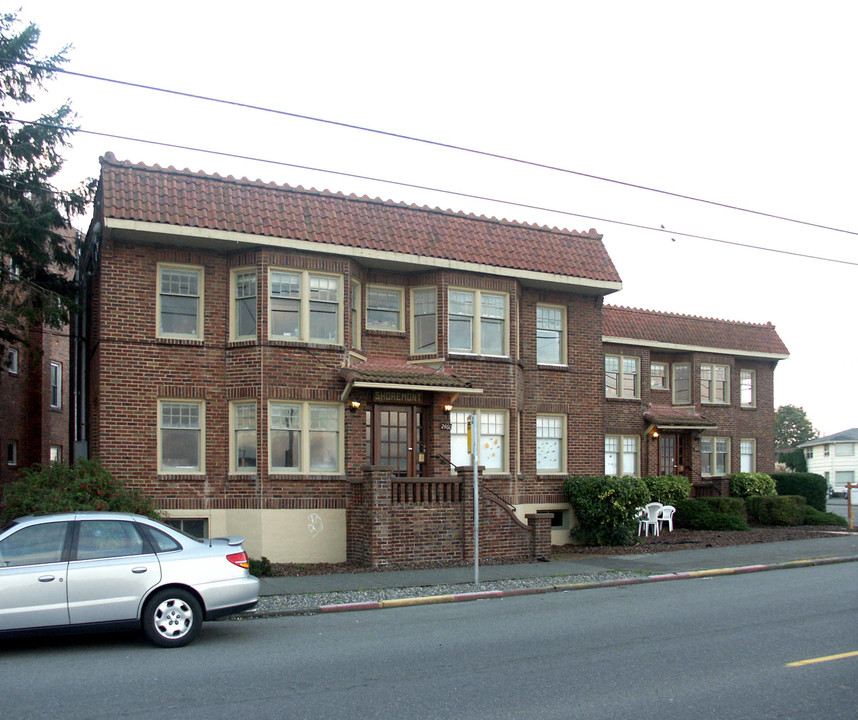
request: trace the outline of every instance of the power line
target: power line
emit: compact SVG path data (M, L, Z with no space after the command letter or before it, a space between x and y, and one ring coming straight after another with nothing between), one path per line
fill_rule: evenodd
M689 233L672 231L664 228L572 212L547 207L474 194L364 175L257 157L152 140L147 140L133 137L78 128L75 132L84 134L181 150L299 169L388 184L471 199L496 203L527 209L540 211L654 232L669 236L700 240L767 252L821 261L853 266L858 266L858 262L766 247ZM60 127L47 123L9 118L13 122L49 128Z
M660 194L666 196L767 218L850 235L858 235L858 231L850 230L761 211L672 191L660 189L636 183L609 178L598 175L533 161L493 152L480 150L454 144L338 121L247 103L176 90L73 71L63 68L51 68L37 63L15 62L28 67L48 69L71 76L181 97L300 119L452 150L576 176L638 190ZM6 60L4 64L13 64Z

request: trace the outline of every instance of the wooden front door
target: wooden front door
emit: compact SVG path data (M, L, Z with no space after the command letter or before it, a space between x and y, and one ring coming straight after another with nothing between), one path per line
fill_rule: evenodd
M401 477L417 477L422 475L424 459L422 416L422 407L416 406L377 405L369 415L371 424L370 441L372 464L391 467L394 475Z
M690 476L690 468L687 458L686 438L679 434L666 434L659 435L659 475L679 475Z

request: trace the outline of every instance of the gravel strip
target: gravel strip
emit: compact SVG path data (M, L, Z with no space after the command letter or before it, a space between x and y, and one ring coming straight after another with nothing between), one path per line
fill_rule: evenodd
M243 617L269 617L279 615L314 614L321 606L373 602L395 599L403 599L499 590L512 590L548 587L559 585L612 581L645 576L649 573L612 571L603 573L515 579L481 582L478 589L473 583L453 584L449 585L376 589L372 590L323 593L261 596L255 614Z

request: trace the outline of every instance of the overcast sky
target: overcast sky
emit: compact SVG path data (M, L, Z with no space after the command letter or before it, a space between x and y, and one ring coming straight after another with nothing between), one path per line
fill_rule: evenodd
M62 77L50 84L49 105L71 98L82 129L408 183L544 208L534 209L273 164L81 134L67 154L65 184L99 173L98 157L110 150L123 160L334 190L572 229L600 231L625 287L606 299L611 304L774 325L792 353L775 374L775 405L801 405L823 435L858 426L858 382L850 370L858 357L858 206L855 189L858 160L856 11L847 2L528 2L337 2L277 2L37 0L20 16L41 26L44 53L73 44L69 70L224 99L461 146L847 231L839 232L718 207L583 177L290 117L192 100L82 78ZM694 238L688 235L840 260L835 263ZM4 12L21 4L0 0ZM667 229L654 232L619 223Z

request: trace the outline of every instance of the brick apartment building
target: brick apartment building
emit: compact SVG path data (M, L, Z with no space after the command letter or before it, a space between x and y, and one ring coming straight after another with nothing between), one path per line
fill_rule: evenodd
M120 162L109 154L102 159L101 181L80 267L86 301L82 419L74 437L118 476L156 497L173 521L196 533L245 535L250 553L282 562L337 562L348 558L377 565L413 559L449 559L468 554L467 416L477 416L481 475L481 532L487 555L520 552L525 535L532 548L568 541L571 516L561 482L569 474L681 472L693 478L700 492L719 492L723 475L746 465L770 471L773 436L772 378L775 364L787 354L773 327L714 321L603 306L603 297L622 288L620 278L596 231L578 233L351 196Z

